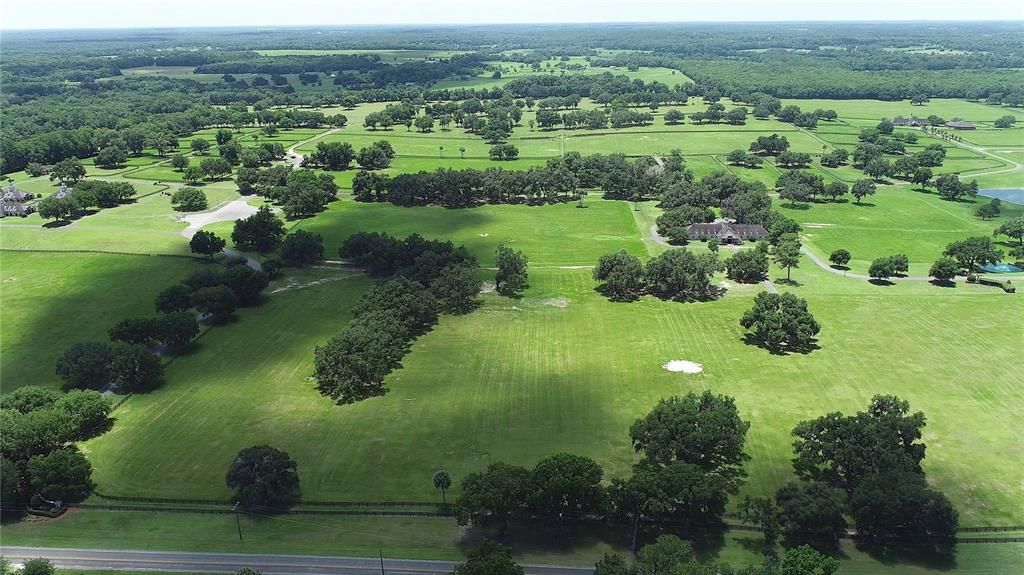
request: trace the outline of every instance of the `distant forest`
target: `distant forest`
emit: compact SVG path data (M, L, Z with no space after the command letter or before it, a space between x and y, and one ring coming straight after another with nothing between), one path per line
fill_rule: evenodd
M774 23L770 24L666 24L351 28L227 29L152 29L129 31L17 31L4 33L4 56L0 71L4 120L0 130L0 172L21 170L30 162L51 164L71 156L86 157L96 154L96 130L120 130L144 124L182 137L199 128L236 123L250 105L258 111L277 106L314 106L373 101L436 101L561 96L589 97L592 93L628 94L631 102L643 102L642 93L704 95L761 93L780 98L892 99L956 97L1010 106L1024 106L1024 37L1018 23ZM588 58L592 65L630 69L647 66L677 69L695 82L678 87L642 82L611 74L586 76L567 70L564 76L521 77L501 87L474 89L435 89L439 81L465 79L489 72L496 60L532 66L541 62L580 56ZM416 50L437 52L420 58L396 58L393 51L380 54L262 55L256 50ZM124 76L124 70L146 66L177 67L197 73L223 75L223 82L156 75ZM284 77L296 74L300 90Z

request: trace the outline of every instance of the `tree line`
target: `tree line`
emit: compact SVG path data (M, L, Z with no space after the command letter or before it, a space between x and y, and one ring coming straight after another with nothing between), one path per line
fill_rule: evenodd
M649 414L636 420L629 430L632 445L639 457L628 477L605 480L601 466L590 457L561 453L544 458L529 468L498 461L461 479L455 514L459 524L496 528L500 537L513 523L536 519L557 522L604 517L630 528L634 554L640 550L643 522L671 520L674 527L682 530L723 528L727 501L746 481L744 444L750 424L742 419L733 398L707 391L663 398ZM796 480L785 484L771 497L746 498L739 504L740 517L762 528L765 554L773 558L778 540L791 550L807 543L826 550L847 534L847 514L855 520L857 538L875 544L910 541L940 545L951 543L958 527L958 514L945 496L928 485L921 464L926 448L921 441L925 418L921 412L911 412L908 402L893 396L874 396L867 410L848 416L837 412L800 423L793 430Z

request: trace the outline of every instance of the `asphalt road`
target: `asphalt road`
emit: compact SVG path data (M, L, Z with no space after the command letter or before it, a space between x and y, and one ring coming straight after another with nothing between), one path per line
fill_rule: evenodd
M376 558L338 557L294 555L171 552L1 546L0 554L13 563L21 563L28 559L43 557L52 561L56 566L65 568L176 571L199 573L233 573L243 567L257 569L265 575L378 575L382 573L381 560ZM448 575L454 567L454 562L440 561L392 559L385 558L383 562L383 575ZM590 575L594 571L590 568L542 565L523 565L528 575Z

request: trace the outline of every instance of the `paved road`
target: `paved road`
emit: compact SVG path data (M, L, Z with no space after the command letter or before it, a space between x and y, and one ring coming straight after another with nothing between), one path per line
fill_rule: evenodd
M256 569L266 575L378 575L382 572L380 559L374 558L339 557L297 555L276 555L220 553L163 552L87 549L16 547L2 546L0 554L16 564L38 556L50 559L56 566L66 568L177 571L203 573L233 573L244 566ZM445 561L402 560L384 558L384 575L448 575L456 563ZM593 573L592 568L540 565L524 565L527 575L589 575Z

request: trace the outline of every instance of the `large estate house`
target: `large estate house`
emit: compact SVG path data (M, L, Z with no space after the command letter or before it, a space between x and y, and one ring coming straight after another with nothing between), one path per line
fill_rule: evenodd
M705 240L714 239L723 244L741 243L745 241L756 241L768 238L768 231L760 224L741 224L729 219L718 219L711 223L703 223L691 224L687 229L687 235L689 240Z
M16 187L13 182L10 182L0 198L0 218L11 216L17 216L24 217L36 211L33 206L29 206L25 202L34 198L33 194L24 192Z

